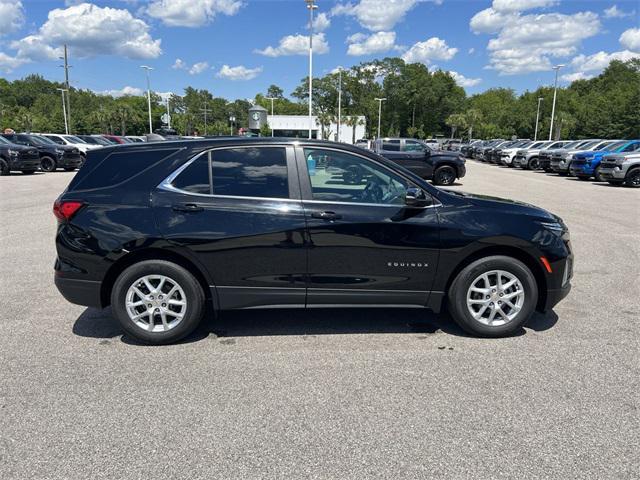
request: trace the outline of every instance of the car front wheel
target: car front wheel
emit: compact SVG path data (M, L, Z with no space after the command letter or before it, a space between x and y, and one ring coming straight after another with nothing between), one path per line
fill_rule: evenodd
M436 169L433 175L433 183L437 185L450 185L454 183L456 178L456 172L454 168L450 166L441 166Z
M640 187L640 168L637 168L628 173L625 180L625 185L629 187L638 188Z
M477 260L466 267L457 275L448 292L448 297L451 315L461 328L474 335L486 337L498 337L510 335L520 330L534 311L538 298L538 291L535 279L528 267L517 259L505 256L491 256Z
M45 172L52 172L56 170L56 163L54 159L50 157L46 156L41 158L41 170Z
M112 311L126 333L145 343L154 344L167 344L180 340L192 332L200 322L204 309L205 296L199 283L189 271L174 263L162 260L148 260L132 265L122 272L114 284L111 296Z

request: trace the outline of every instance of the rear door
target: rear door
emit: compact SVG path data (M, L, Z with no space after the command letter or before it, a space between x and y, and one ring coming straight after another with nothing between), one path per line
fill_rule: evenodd
M164 237L179 249L186 252L204 266L215 284L221 309L248 308L272 305L305 306L306 282L305 218L302 206L293 147L280 145L238 147L217 148L200 154L168 177L153 193L153 208L158 227Z
M311 146L297 148L298 167L304 208L307 216L309 239L307 305L311 306L336 304L409 305L425 306L437 267L439 240L439 228L435 201L426 207L410 208L405 205L404 198L408 186L414 186L409 180L368 157L336 148ZM313 169L306 168L310 158L315 160Z

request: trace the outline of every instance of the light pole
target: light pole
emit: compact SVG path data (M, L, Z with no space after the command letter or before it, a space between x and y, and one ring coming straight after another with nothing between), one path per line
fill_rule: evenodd
M144 65L140 66L140 68L144 69L146 72L147 88L148 110L149 129L149 133L152 134L153 133L152 128L152 120L151 105L150 88L150 84L149 71L154 69L152 67Z
M271 101L271 115L272 119L271 128L271 136L274 137L273 121L274 111L274 100L277 98L273 97L265 97L266 99Z
M318 8L317 5L314 4L315 0L305 0L307 7L309 10L309 29L310 33L309 38L309 99L308 103L309 127L308 139L312 138L313 121L312 118L312 94L313 70L312 66L313 58L313 11Z
M171 128L171 124L170 105L170 96L173 94L169 93L167 96L166 100L167 118L167 124L169 129Z
M64 120L65 128L65 132L68 136L69 132L67 114L67 112L65 102L65 92L68 92L68 90L63 88L57 88L57 90L61 92L62 101L62 105Z
M67 113L65 117L65 121L67 125L71 125L71 117L70 94L69 73L69 69L72 66L68 64L68 51L67 46L68 45L64 44L64 55L58 58L64 61L64 64L59 66L64 68L65 74L65 88L67 99ZM67 126L67 135L69 132Z
M553 98L551 119L549 135L549 141L553 140L552 139L554 120L556 100L557 93L558 75L560 69L566 65L560 64L552 67L555 72L554 94Z
M375 98L375 100L379 102L378 117L378 123L377 138L380 138L381 120L381 112L382 102L386 100L386 98Z
M230 134L233 135L233 131L236 119L236 118L234 115L230 115L229 119L230 125Z
M342 86L342 67L337 67L339 68L338 73L339 73L338 92L338 107L337 130L337 141L339 142L341 141L340 137L341 123L341 108Z
M539 97L538 100L537 112L536 119L535 129L534 138L534 142L537 141L538 128L539 122L539 118L541 102L543 101L543 97Z

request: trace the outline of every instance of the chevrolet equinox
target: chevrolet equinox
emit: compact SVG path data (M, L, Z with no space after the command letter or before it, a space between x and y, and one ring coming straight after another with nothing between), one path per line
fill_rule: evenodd
M445 308L462 328L473 335L492 337L508 335L520 329L533 312L550 309L569 293L573 259L568 229L559 217L529 204L438 189L402 167L374 153L343 144L312 140L233 138L176 141L109 147L89 152L86 162L53 206L57 219L55 284L67 301L100 309L109 305L125 332L146 343L171 343L191 333L200 321L208 301L215 311L231 309L344 307L424 307L438 313Z

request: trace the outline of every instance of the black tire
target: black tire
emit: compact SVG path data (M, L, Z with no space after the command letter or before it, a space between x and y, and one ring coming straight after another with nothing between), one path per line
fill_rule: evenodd
M539 169L539 161L538 157L531 157L533 158L529 159L524 169L529 170L535 170Z
M114 283L111 295L112 312L126 333L140 341L149 344L167 344L175 342L190 334L200 323L205 307L205 296L201 286L193 275L183 267L171 262L163 260L148 260L134 264L123 271ZM182 320L174 327L168 330L159 332L151 332L139 327L128 315L126 305L126 296L129 289L136 281L146 275L164 275L180 286L184 292L186 301L186 307Z
M49 156L45 156L41 158L41 165L40 167L42 171L47 172L53 172L55 171L57 166L55 160Z
M1 158L0 159L0 174L1 176L5 176L10 174L10 169L9 165L7 161Z
M538 289L534 276L527 266L518 260L507 256L489 256L475 261L463 269L456 277L449 289L448 294L449 310L455 322L463 329L471 334L484 337L502 337L518 332L534 312L538 299ZM502 325L487 325L475 319L467 306L467 293L472 284L480 275L493 270L503 270L518 278L524 292L524 300L520 310L512 320Z
M599 166L595 168L594 175L595 181L599 182L603 182L605 181L602 177L600 171L600 166Z
M633 188L639 188L640 186L640 168L636 168L627 173L627 174L624 182L625 186Z
M434 173L432 182L436 185L450 185L454 183L457 177L456 171L452 166L445 165L437 168Z
M22 173L26 175L30 175L35 173L35 170L22 170Z

